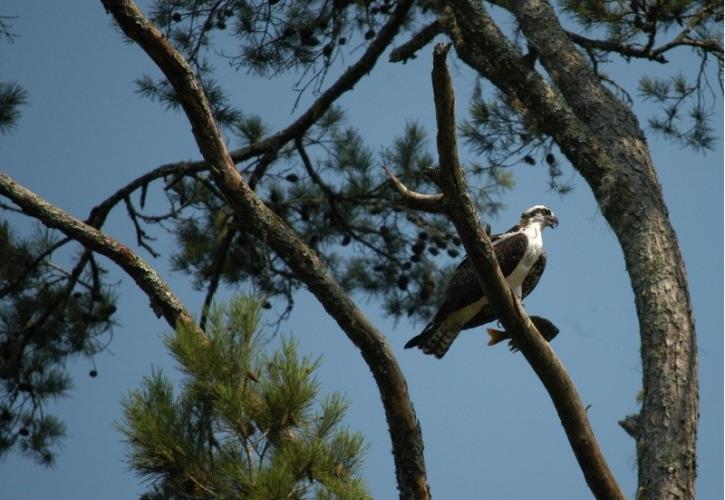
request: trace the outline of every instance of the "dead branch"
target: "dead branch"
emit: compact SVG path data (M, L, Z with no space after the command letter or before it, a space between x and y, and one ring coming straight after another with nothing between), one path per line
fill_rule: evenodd
M439 34L443 32L443 27L439 20L436 20L426 26L417 33L408 41L392 50L389 57L390 62L405 62L416 57L416 53L430 42Z
M228 253L234 240L238 233L236 227L229 221L223 226L219 245L214 254L210 269L211 276L209 282L202 309L199 325L202 330L206 330L206 324L213 300L219 285Z
M480 283L484 290L494 311L506 330L520 347L521 351L543 383L554 403L570 443L590 488L597 498L624 499L622 492L607 465L588 420L584 406L572 381L549 345L539 333L508 286L498 266L490 239L483 229L468 191L466 178L457 156L454 96L451 80L445 61L450 45L438 44L435 49L432 75L438 132L439 173L438 178L450 218L454 224L476 271Z
M407 188L387 166L383 166L386 172L392 185L404 199L406 206L413 209L433 213L445 213L446 209L443 203L443 195L439 193L437 194L426 194L418 193Z

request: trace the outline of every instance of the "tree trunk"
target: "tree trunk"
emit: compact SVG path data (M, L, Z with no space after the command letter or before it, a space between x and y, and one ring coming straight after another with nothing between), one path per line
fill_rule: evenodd
M527 115L556 140L562 151L590 185L603 214L617 236L623 251L634 294L640 327L644 398L636 436L639 480L637 499L694 498L696 471L696 436L698 417L698 386L696 336L683 260L644 135L633 112L602 85L561 27L554 11L547 2L538 0L509 2L510 7L530 45L536 49L540 61L556 86L547 83L503 36L479 3L467 1L451 1L456 26L447 26L461 58L500 88L510 99L521 103Z

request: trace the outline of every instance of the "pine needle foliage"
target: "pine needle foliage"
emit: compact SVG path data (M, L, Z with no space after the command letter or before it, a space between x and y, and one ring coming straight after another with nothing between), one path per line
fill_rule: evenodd
M13 131L17 126L21 115L19 108L27 102L27 91L17 83L13 82L0 82L0 135L7 135Z
M293 340L283 339L278 348L270 350L268 340L259 326L261 306L253 297L239 297L225 307L216 308L210 313L205 340L189 329L180 329L166 338L167 347L179 364L183 377L177 391L169 378L158 370L145 377L140 388L131 392L122 402L124 417L118 427L129 445L128 464L152 485L145 498L343 499L370 499L359 474L365 445L361 434L350 431L341 424L349 403L340 395L334 394L321 398L319 384L315 376L320 360L300 355Z
M595 69L609 62L612 54L620 53L627 62L642 59L667 65L669 55L657 50L663 39L672 38L691 48L699 61L699 69L686 75L678 73L663 77L644 74L640 77L638 91L640 96L659 105L656 114L647 120L652 131L682 146L699 151L714 149L715 142L710 110L717 104L716 86L722 94L723 59L721 43L712 42L722 40L723 3L715 0L632 0L627 2L603 0L560 0L560 7L591 34L602 35L603 44L592 44L584 40L582 44ZM624 92L602 72L601 79L618 93ZM717 78L712 78L711 66L717 66ZM629 94L624 93L630 102Z
M0 81L0 136L12 133L17 126L21 115L19 108L27 102L28 94L26 90L16 82L8 81ZM10 43L14 41L16 35L12 30L12 23L13 17L5 16L0 15L0 39Z
M60 439L65 435L63 423L45 411L46 404L54 399L65 395L72 385L66 367L67 360L80 356L91 356L104 347L104 338L112 329L115 297L103 285L93 286L94 277L87 273L78 277L61 269L50 259L58 242L46 231L24 238L15 235L6 221L0 224L0 348L0 457L14 449L43 465L53 465Z

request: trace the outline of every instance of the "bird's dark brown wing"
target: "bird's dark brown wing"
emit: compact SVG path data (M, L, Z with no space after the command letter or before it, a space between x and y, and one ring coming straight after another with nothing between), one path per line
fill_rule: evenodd
M459 333L459 328L453 325L443 328L443 323L448 316L465 307L482 299L484 294L470 260L466 257L456 269L447 287L444 299L435 316L422 332L405 343L405 348L418 347L428 354L433 354L439 358L445 354ZM528 245L528 240L524 232L515 234L494 236L494 249L499 266L505 276L511 274L525 253ZM496 319L488 306L484 306L471 321L464 325L460 329L472 328Z
M505 277L509 276L514 270L523 257L528 247L528 239L525 233L520 232L501 239L495 242L494 247L498 264L501 269L502 273Z
M479 283L474 268L467 256L457 268L447 288L444 300L434 318L434 322L441 321L449 315L458 310L479 300L485 295ZM525 253L528 243L526 235L522 233L518 233L496 242L494 246L497 261L505 277L511 274ZM484 323L479 322L471 326L467 325L463 328L470 328ZM491 314L482 311L484 319Z
M482 296L483 292L479 284L473 267L468 257L465 257L456 269L446 289L444 298L436 314L433 319L433 323L441 321L449 315L458 310L479 300Z
M542 251L541 255L527 275L522 284L522 299L532 292L538 283L544 271L546 264L546 253ZM489 306L484 306L477 315L462 327L462 329L471 329L490 322L497 318ZM504 270L504 275L508 274Z

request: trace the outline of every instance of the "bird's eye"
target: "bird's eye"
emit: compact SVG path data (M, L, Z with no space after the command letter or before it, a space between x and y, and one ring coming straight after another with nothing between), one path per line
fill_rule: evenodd
M545 215L551 215L551 210L549 209L545 209L541 212Z

